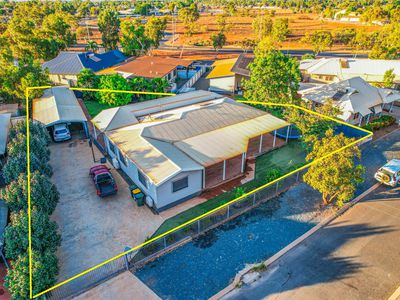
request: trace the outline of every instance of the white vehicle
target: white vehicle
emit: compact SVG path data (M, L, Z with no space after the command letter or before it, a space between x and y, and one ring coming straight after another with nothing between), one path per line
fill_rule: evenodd
M56 124L58 125L54 125L53 136L55 142L64 141L71 139L71 135L69 130L67 124Z
M376 180L386 185L388 185L394 187L398 184L400 183L400 159L392 159L386 164L377 171L374 176Z

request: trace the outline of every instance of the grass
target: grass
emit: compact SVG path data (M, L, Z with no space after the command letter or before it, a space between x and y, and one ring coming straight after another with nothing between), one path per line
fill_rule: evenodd
M246 183L241 186L246 193L266 183L271 170L278 170L283 175L305 164L305 153L300 140L290 141L286 146L257 157L256 162L255 179ZM207 201L166 220L153 235L154 237L188 221L236 198L236 190L234 189L219 195Z
M88 111L88 112L92 118L99 114L102 110L110 108L108 105L100 103L97 101L85 100L84 103Z

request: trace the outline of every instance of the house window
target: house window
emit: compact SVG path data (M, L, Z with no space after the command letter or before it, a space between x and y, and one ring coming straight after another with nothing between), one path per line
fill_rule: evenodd
M110 153L111 151L114 155L115 153L115 145L111 142L109 140L109 147Z
M175 192L179 191L180 190L184 189L188 187L188 177L185 177L176 181L172 182L172 191Z
M146 178L143 173L138 170L138 178L140 182L144 186L147 188L147 182Z
M358 112L354 114L353 119L355 120L359 118L360 114Z
M127 165L127 161L125 157L121 152L121 151L118 152L119 159L126 167Z

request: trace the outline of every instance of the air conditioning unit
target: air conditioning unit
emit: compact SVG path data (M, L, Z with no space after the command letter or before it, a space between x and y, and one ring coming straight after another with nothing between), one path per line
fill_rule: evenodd
M112 161L113 167L116 169L120 169L120 164L117 158L113 158Z
M154 201L150 196L146 195L146 200L145 200L147 205L150 207L153 207L154 203Z

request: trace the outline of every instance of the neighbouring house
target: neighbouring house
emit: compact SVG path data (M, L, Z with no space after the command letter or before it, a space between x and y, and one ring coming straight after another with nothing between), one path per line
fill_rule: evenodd
M300 91L299 92L304 100L311 101L316 105L324 104L327 100L332 99L335 105L342 110L342 115L338 116L341 119L349 123L359 125L369 122L372 117L381 115L383 106L390 105L394 102L400 100L400 92L394 90L382 89L374 87L360 77L354 77L349 79Z
M11 114L11 117L15 117L19 116L19 107L17 103L9 103L5 104L0 104L0 114L7 113Z
M242 176L246 168L247 160L284 144L285 141L277 137L276 130L289 126L288 123L265 112L240 103L212 92L201 90L104 110L93 119L96 137L101 135L105 142L106 150L111 157L115 166L120 168L146 193L146 203L157 211L161 211L198 195L204 190L212 188L235 178Z
M232 68L236 62L237 58L229 59L218 60L213 63L211 67L213 68L206 78L209 80L209 91L225 94L232 94L236 91L235 84L235 74L232 70Z
M98 73L100 75L116 73L121 74L125 78L141 77L148 78L165 78L171 85L171 90L176 89L176 82L178 78L188 79L195 71L192 67L193 61L175 58L171 58L155 56L143 56L135 59L115 68L110 68Z
M369 83L384 83L384 76L386 71L393 69L395 76L394 83L398 85L400 84L400 60L359 59L339 58L323 58L319 59L308 59L300 61L300 69L304 82L309 82L330 83L348 79L359 76Z
M42 97L33 100L32 105L32 117L33 119L42 123L51 131L52 131L54 125L59 124L67 124L71 132L83 132L87 138L89 135L87 123L87 119L73 91L66 87L52 87L52 88L45 90Z
M58 84L73 86L77 85L77 76L83 68L91 69L94 73L111 67L121 63L127 59L118 49L103 53L83 52L72 52L64 51L60 52L58 56L53 59L42 64L42 69L48 69L50 79L53 83Z
M0 157L5 155L6 153L7 145L11 123L11 118L12 114L10 113L0 113Z

